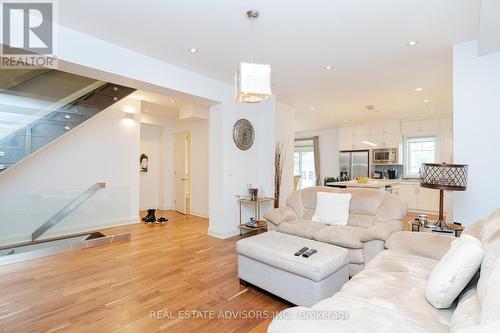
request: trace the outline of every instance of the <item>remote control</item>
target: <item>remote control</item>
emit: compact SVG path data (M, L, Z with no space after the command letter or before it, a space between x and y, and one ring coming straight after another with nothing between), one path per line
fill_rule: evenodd
M302 255L303 257L308 258L314 254L318 252L316 251L318 250L312 249L308 251Z
M308 250L308 247L303 247L303 248L299 250L299 251L294 254L295 256L299 256Z

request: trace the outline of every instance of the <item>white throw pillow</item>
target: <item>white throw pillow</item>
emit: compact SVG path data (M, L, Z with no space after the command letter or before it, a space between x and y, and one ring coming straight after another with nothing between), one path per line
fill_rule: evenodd
M352 195L349 193L340 193L318 192L315 213L312 220L318 222L331 225L347 225L349 217L349 208Z
M459 238L453 241L447 253L441 259L433 269L427 282L425 295L427 300L436 308L441 309L450 307L455 299L462 291L478 271L483 258L483 254L482 243L477 239L467 234L462 234Z

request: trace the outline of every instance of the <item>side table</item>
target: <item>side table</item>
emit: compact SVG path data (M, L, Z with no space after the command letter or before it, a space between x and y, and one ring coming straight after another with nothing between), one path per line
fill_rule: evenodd
M431 232L439 234L449 235L455 237L459 237L464 228L462 225L454 224L447 224L451 231L453 232L443 232L435 231L431 228L422 226L421 223L414 220L411 220L407 222L407 226L409 231L422 232Z
M237 200L239 204L239 221L240 237L243 233L243 230L257 231L258 234L262 230L267 230L267 222L261 218L261 204L269 202L274 202L275 198L269 197L258 197L254 199L248 196L237 195ZM258 227L251 227L246 225L242 220L242 205L253 205L255 219L258 221Z

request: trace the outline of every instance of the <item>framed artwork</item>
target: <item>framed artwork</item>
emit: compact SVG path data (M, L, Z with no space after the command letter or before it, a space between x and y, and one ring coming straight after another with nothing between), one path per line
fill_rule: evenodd
M140 156L140 172L143 173L147 173L148 171L148 156L146 154L142 153Z

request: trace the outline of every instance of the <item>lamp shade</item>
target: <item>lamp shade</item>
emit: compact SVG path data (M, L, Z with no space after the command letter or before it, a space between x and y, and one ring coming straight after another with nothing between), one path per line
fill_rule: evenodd
M247 63L243 62L240 63L236 79L236 99L238 102L257 103L267 99L268 97L272 95L271 88L271 69L270 65L263 64Z
M421 180L420 186L422 187L442 190L461 191L465 191L467 187L467 182L468 166L459 164L433 163L422 163Z

